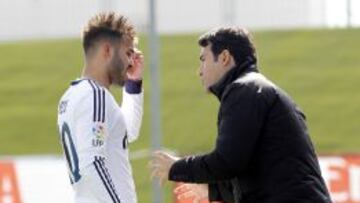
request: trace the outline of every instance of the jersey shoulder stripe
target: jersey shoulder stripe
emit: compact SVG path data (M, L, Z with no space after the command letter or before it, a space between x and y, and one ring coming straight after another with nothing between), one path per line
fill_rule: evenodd
M105 91L103 87L101 87L93 81L91 80L87 80L91 87L92 87L93 93L93 121L96 122L100 122L104 123L105 121Z

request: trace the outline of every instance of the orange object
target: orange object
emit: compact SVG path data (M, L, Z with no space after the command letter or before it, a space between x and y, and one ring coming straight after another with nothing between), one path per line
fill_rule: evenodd
M322 174L329 190L331 194L332 200L336 203L360 203L360 155L344 155L342 156L323 156L319 159L321 167Z
M20 193L19 189L16 175L15 170L13 163L9 162L0 162L0 203L10 202L11 203L21 203Z

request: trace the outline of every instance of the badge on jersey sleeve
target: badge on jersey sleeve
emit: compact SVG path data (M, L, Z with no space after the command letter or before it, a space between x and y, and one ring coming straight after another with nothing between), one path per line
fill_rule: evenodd
M104 123L95 123L92 129L92 134L93 132L94 138L92 140L92 145L95 147L99 147L103 145L104 144L105 134L105 128Z

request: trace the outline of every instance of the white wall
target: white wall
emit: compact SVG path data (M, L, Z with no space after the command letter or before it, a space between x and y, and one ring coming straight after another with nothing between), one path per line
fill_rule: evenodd
M158 30L162 33L197 32L204 31L217 26L228 24L235 24L257 29L307 27L346 26L346 0L340 0L157 0ZM10 40L36 38L73 37L79 36L83 24L93 15L99 11L112 10L125 14L135 23L140 31L146 31L148 16L148 0L0 0L0 40ZM352 23L360 26L360 1L352 0Z
M221 2L225 0L158 0L158 27L161 32L165 32L169 33L176 32L190 32L207 30L211 27L218 26L221 24Z
M238 13L237 19L239 24L243 24L248 27L263 28L285 28L308 27L313 27L324 26L325 20L323 16L325 11L324 8L324 0L304 0L298 1L290 0L250 0L239 0L237 5Z
M131 21L139 25L146 20L144 15L146 7L146 0L128 0L124 1L108 0L0 0L0 40L13 39L42 38L46 38L75 36L79 36L82 28L85 23L91 16L100 11L113 10L120 12L131 17Z

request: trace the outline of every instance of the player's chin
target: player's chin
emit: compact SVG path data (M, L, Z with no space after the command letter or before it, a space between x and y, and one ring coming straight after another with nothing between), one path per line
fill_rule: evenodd
M122 81L118 81L116 85L122 87L124 87L125 83L125 80L120 80Z
M122 87L125 85L125 80L127 79L113 79L111 82L112 85Z

